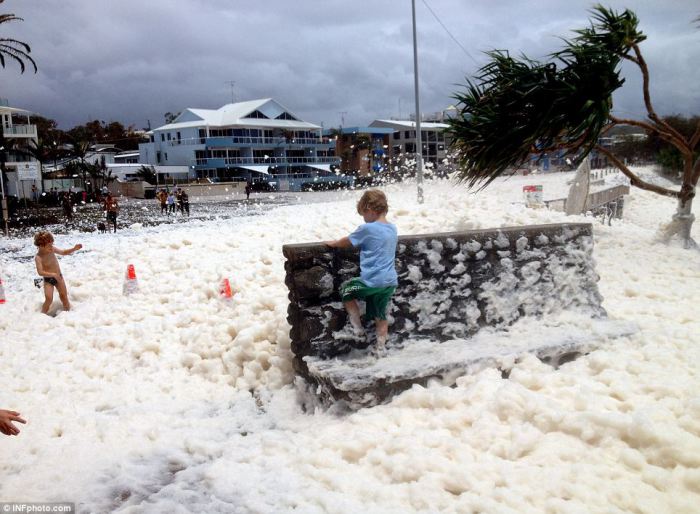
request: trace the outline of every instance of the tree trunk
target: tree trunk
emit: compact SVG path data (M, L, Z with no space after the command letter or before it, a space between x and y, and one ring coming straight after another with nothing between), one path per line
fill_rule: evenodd
M691 230L695 217L692 213L692 206L693 198L691 197L684 202L681 198L678 201L677 210L672 219L671 223L664 228L662 235L662 239L667 243L674 235L678 234L683 239L684 248L689 249L698 247L698 245L691 236Z

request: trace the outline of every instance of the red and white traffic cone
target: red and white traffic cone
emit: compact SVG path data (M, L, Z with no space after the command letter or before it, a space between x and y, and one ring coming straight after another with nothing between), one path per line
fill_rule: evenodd
M138 292L139 288L135 270L133 264L129 264L127 267L123 289L123 293L126 295L132 294Z
M6 303L6 299L5 294L3 283L1 277L0 279L0 304L4 304Z
M229 279L228 278L224 278L221 282L220 287L220 294L222 298L227 300L232 298L233 295Z

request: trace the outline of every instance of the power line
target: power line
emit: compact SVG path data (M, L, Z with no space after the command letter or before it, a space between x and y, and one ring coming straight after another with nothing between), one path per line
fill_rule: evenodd
M451 33L433 10L428 4L426 0L422 0L422 1L426 7L436 20L441 26L449 36L459 47L475 64L479 64L473 57L455 37Z

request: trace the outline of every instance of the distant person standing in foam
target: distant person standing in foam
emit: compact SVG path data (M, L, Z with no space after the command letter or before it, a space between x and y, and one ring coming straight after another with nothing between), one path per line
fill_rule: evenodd
M382 191L374 189L364 192L357 205L357 211L364 219L365 223L361 225L350 235L334 241L327 242L328 247L343 248L355 247L360 249L360 278L354 278L342 284L340 290L344 305L348 313L354 334L358 337L365 337L358 300L366 301L366 318L375 320L377 340L377 353L384 351L388 333L388 322L386 318L386 310L398 283L395 267L395 259L398 236L396 226L387 221L388 205L387 198Z

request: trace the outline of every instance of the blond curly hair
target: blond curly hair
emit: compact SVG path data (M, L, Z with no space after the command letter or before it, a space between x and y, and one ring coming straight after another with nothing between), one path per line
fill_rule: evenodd
M46 231L40 231L35 234L34 238L34 242L35 246L40 247L54 242L53 236L50 232Z
M361 215L368 210L380 214L386 214L388 211L388 204L386 196L383 192L377 189L372 189L365 192L357 203L357 212Z

